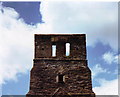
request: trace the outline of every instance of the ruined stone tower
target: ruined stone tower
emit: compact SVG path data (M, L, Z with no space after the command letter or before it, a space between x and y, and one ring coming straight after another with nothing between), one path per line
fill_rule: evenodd
M48 35L42 34L36 34L35 37L35 53L33 63L34 63L33 67L31 71L30 82L30 89L27 95L27 97L31 97L31 95L36 96L49 97L63 97L64 95L70 97L74 96L77 97L95 97L95 95L93 91L92 91L91 72L89 68L88 67L86 56L86 38L85 34L67 34L63 35L59 34L52 34ZM67 46L68 44L68 48Z

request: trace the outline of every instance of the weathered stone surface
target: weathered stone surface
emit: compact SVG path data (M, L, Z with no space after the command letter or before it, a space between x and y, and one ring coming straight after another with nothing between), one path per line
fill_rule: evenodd
M66 96L71 97L75 96L76 97L95 97L95 95L93 91L92 91L91 72L89 68L88 67L86 57L86 39L85 34L61 35L46 35L36 34L35 37L35 57L33 61L34 63L34 65L31 71L30 82L30 89L27 95L27 97L31 97L30 95L46 97L48 96L51 97L61 97ZM66 43L70 43L70 55L68 56L65 55L66 48L65 45ZM52 57L52 45L56 45L56 56L54 57ZM59 75L61 75L65 78L62 79L64 80L63 83L59 83L58 80Z

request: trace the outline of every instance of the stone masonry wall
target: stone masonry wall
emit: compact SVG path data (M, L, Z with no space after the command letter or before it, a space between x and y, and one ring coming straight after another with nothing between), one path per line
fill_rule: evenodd
M57 49L57 53L56 58L66 58L65 53L65 43L70 43L70 54L69 58L78 58L82 60L82 59L86 59L86 47L85 34L71 35L41 35L37 34L36 36L35 34L35 58L51 58L52 56L52 46L53 44L56 45Z
M75 97L95 97L95 95L93 91L92 91L91 72L89 68L88 67L86 56L86 39L85 34L80 34L70 35L72 34L62 35L57 34L55 35L44 35L36 34L35 37L35 57L33 61L33 67L31 71L30 82L30 89L27 95L27 97L32 97L29 95L42 95L42 97L48 97L46 96L50 95L50 97L63 97L63 95L66 95L72 97L73 94L74 96ZM68 56L65 55L66 48L65 45L66 43L70 43L70 55ZM56 55L54 58L52 55L52 45L56 45ZM63 83L59 83L58 80L59 75L62 75L64 80Z

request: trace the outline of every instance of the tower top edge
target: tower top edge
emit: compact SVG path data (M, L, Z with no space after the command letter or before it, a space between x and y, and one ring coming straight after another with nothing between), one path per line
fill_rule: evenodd
M85 36L87 34L34 34L35 36L39 35L37 36Z

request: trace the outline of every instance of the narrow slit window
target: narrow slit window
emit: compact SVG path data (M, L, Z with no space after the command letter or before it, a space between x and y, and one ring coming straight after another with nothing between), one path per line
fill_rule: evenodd
M69 56L70 54L70 43L66 43L66 56Z
M52 56L55 57L56 55L56 45L52 45Z
M60 83L64 83L65 82L65 78L64 75L58 75L57 78L57 82Z

